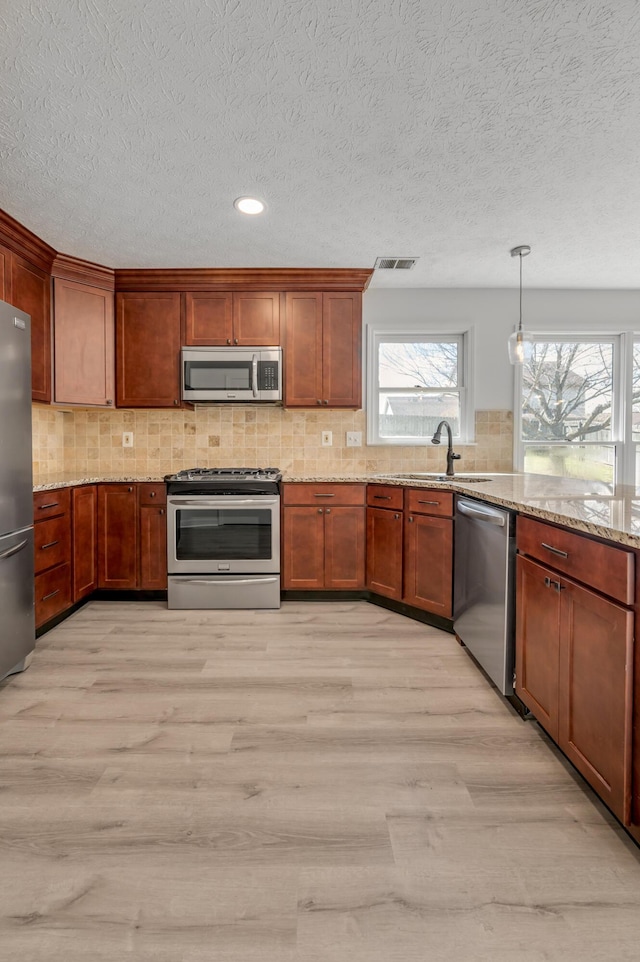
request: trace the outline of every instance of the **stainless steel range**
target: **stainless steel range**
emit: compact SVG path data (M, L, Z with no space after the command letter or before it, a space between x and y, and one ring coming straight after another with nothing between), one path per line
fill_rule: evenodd
M280 505L279 484L281 472L274 468L194 468L166 477L167 499L168 607L181 609L264 608L280 608Z

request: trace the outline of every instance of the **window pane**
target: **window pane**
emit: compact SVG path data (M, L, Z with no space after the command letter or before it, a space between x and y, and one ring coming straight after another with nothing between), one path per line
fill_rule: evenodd
M379 346L379 361L378 368L379 384L381 388L454 388L458 386L458 365L459 345L457 341L419 342L381 342Z
M533 473L599 481L607 485L613 485L615 477L615 447L611 445L525 445L524 456L524 471Z
M613 357L613 346L610 342L576 341L536 341L523 368L522 411L523 440L604 441L612 439Z
M457 394L447 393L393 392L381 390L379 396L379 433L381 438L404 437L432 437L440 420L445 419L449 422L454 435L460 435L460 399Z
M640 343L635 342L633 348L633 363L632 386L632 441L640 441ZM636 480L640 477L636 469Z

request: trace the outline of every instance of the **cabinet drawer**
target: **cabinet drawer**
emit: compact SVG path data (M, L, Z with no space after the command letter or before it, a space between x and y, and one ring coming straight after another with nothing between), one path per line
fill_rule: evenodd
M61 516L41 523L34 526L34 543L35 569L36 573L40 572L57 565L70 561L70 526L69 517Z
M367 486L367 505L372 507L385 508L402 511L403 505L404 488L400 486L371 484Z
M35 609L36 627L40 626L56 615L71 606L71 570L69 564L64 564L35 577Z
M407 511L413 513L449 517L453 516L453 493L433 489L406 489L405 494L405 507Z
M163 483L138 483L139 501L139 505L166 505L167 496L166 493L166 485Z
M365 484L337 483L285 483L282 487L281 496L283 505L365 505Z
M34 522L42 521L55 516L68 513L70 506L70 488L48 490L34 493Z
M537 560L627 605L634 604L634 558L632 553L620 548L591 540L587 537L545 524L526 517L519 517L517 523L517 544L519 552Z

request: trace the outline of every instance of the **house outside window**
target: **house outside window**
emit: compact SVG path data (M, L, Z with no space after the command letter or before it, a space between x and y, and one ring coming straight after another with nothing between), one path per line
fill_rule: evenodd
M370 332L368 394L368 444L428 444L440 421L444 419L450 423L454 437L460 441L470 439L467 380L468 340L464 333L450 334L418 333L390 334Z

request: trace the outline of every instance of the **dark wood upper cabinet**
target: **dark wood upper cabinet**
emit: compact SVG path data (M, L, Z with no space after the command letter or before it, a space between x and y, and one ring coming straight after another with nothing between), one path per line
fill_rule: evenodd
M279 292L196 292L184 293L184 344L191 346L276 346L280 344L280 302L281 296Z
M54 400L59 403L111 406L115 404L114 321L114 293L110 291L56 277L54 281Z
M11 255L11 304L30 315L31 323L32 398L37 401L50 402L52 397L51 386L51 330L50 299L51 280L50 275L15 253Z
M360 408L362 400L361 383L361 294L357 292L290 292L285 297L285 373L284 402L285 407L333 407Z
M180 405L180 293L135 293L125 292L116 295L116 363L117 405L123 407L176 407Z
M0 299L11 304L11 251L0 245Z

